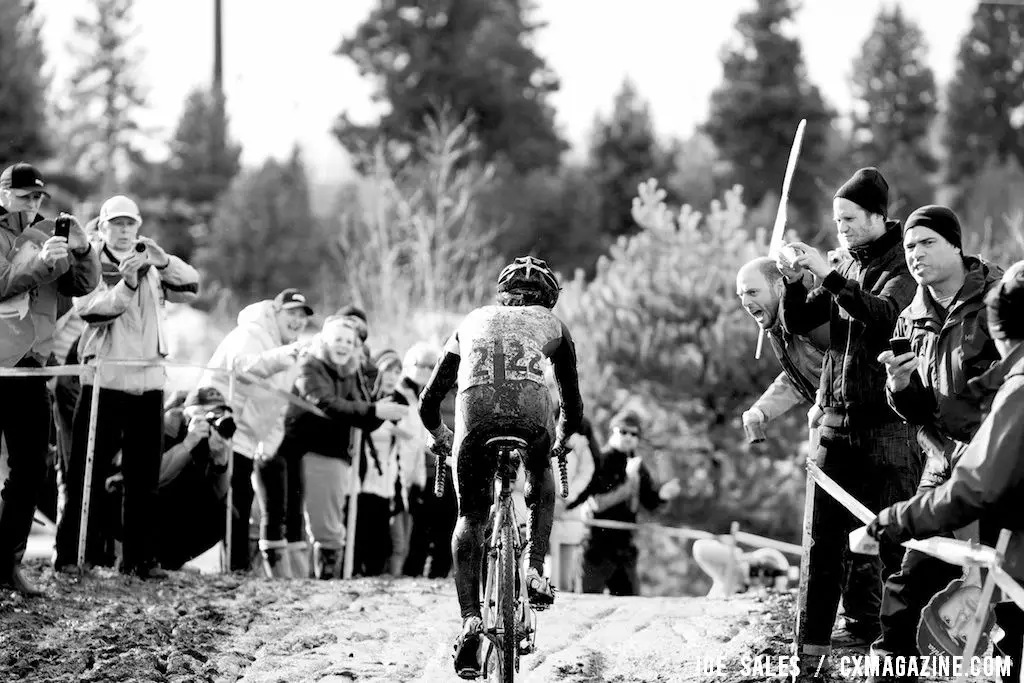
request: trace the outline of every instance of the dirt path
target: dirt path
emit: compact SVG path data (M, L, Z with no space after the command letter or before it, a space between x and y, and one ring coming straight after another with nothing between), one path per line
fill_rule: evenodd
M0 590L0 682L50 683L307 683L379 682L396 683L458 681L451 668L450 648L459 624L451 581L405 580L303 581L281 582L176 572L166 582L129 581L105 569L78 581L56 576L36 564L27 574L47 590L45 599L28 601ZM745 595L726 600L695 598L620 598L561 594L554 608L539 615L538 651L522 659L519 681L539 683L720 681L724 683L778 679L779 657L788 655L792 634L792 593L781 595ZM752 669L757 662L770 668Z

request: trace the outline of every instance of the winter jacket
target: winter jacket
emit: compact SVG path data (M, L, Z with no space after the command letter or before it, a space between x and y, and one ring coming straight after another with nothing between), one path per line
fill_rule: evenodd
M198 298L199 278L196 270L177 257L168 255L168 264L162 268L147 265L138 271L138 287L133 289L126 284L118 270L119 260L105 245L100 237L93 242L93 248L100 251L103 282L89 294L75 299L75 308L87 325L82 335L79 352L83 363L95 365L97 360L114 359L147 360L166 357L168 352L164 329L165 301L186 303ZM136 394L164 388L166 373L162 366L139 367L105 366L97 374L104 388ZM83 385L91 385L93 380L91 376L83 375Z
M885 401L885 370L876 357L887 348L898 316L913 298L917 286L909 272L903 252L901 227L898 221L887 221L885 233L873 242L851 250L822 281L821 285L809 293L801 281L787 284L779 313L787 333L805 336L821 324L829 323L829 345L823 359L816 403L825 410L844 414L849 421L861 427L898 420Z
M769 342L784 369L753 405L764 415L766 421L770 422L802 403L814 404L815 396L820 380L821 365L824 353L828 346L828 325L821 325L806 336L789 334L778 320L775 325L767 331Z
M383 423L377 418L374 405L370 400L368 391L354 368L339 369L326 358L322 347L300 360L298 376L291 392L313 404L326 414L325 418L289 403L285 418L285 434L277 453L285 457L300 457L308 452L352 462L352 429L372 431Z
M298 374L298 360L293 348L283 346L272 300L266 300L249 305L240 312L237 318L238 325L221 342L208 363L210 367L233 369L263 380L285 392L290 390ZM287 402L259 385L242 381L235 381L232 406L238 429L233 438L234 451L253 459L259 450L268 457L275 455L284 435L284 419ZM229 376L225 373L205 371L198 386L219 388L223 396L228 397Z
M966 257L964 261L967 268L964 283L947 313L941 312L925 286L919 287L914 300L902 313L897 323L894 336L908 337L919 361L919 370L912 374L910 386L898 393L886 388L889 405L911 425L934 426L942 436L966 443L970 441L984 417L983 404L987 397L969 388L969 382L980 376L999 360L999 354L988 332L984 296L1001 278L1003 270L976 257Z
M1024 579L1024 508L1019 504L1024 495L1024 419L1024 344L1018 341L1009 354L975 382L988 384L1001 383L993 399L991 409L953 470L950 480L938 487L921 493L890 508L891 521L901 532L902 537L924 538L952 531L978 520L982 543L993 546L1001 528L1007 528L1014 532L1006 556L1005 569L1015 577Z
M22 212L10 213L0 207L0 367L13 367L28 355L44 365L52 350L52 339L58 314L58 296L81 296L93 291L100 281L100 263L97 249L92 245L83 253L73 253L50 268L37 257L43 243L53 235L54 222L38 218L28 225Z

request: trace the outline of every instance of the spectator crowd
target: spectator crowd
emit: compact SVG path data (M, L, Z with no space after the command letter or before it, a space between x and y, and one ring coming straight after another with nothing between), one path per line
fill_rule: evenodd
M961 655L963 648L948 633L938 650L920 651L919 624L946 623L939 631L956 631L953 617L935 617L952 582L963 580L963 569L901 545L904 540L939 535L970 539L992 546L1001 528L1020 534L1024 524L1012 497L1024 483L1019 463L1024 447L1019 419L1024 261L1004 272L981 256L964 253L963 228L952 209L936 205L920 206L902 223L888 216L889 186L877 168L861 168L834 194L833 211L840 249L826 255L800 241L784 245L775 258L759 258L743 266L737 276L737 296L765 333L784 370L741 419L751 442L761 440L767 423L798 405L808 410L810 458L841 487L879 515L866 529L879 543L878 559L851 554L847 536L859 523L843 505L819 487L808 497L797 640L802 678L815 679L832 648L861 647L881 658L910 658L938 651ZM1012 657L1012 680L1020 678L1024 613L1005 598L993 610L1003 634L997 652ZM917 680L914 674L890 675L885 669L868 680ZM1020 566L1012 555L1008 567Z
M230 570L262 572L268 578L340 579L351 540L351 576L448 576L452 566L451 543L457 512L450 462L441 468L447 480L442 498L433 495L437 463L418 413L420 395L441 355L440 346L425 339L404 350L374 349L366 313L352 304L325 315L315 335L304 334L317 313L299 290L289 289L244 307L191 390L165 394L168 349L164 302L193 302L201 290L197 270L147 236L139 205L126 195L110 196L88 224L66 214L44 219L42 205L49 192L37 168L21 162L3 171L0 181L0 239L5 240L0 269L0 350L5 368L34 369L75 366L80 372L0 377L0 393L6 409L0 423L9 471L0 506L0 586L31 595L40 593L19 570L35 508L52 496L57 530L52 565L58 575L76 576L95 567L109 567L140 579L159 580L221 543L230 548ZM570 457L575 501L560 507L563 565L575 565L585 539L576 505L603 496L583 494L602 455L589 421L583 435L574 435ZM618 532L621 560L584 563L586 589L607 583L618 592L637 592L635 553L627 532ZM650 477L636 456L628 478L623 467L640 434L629 432L621 449L617 430L609 442L618 480L631 482L614 518L634 518L629 499L642 479L645 505L656 505ZM453 422L455 389L441 406L446 423ZM580 582L572 569L560 581L567 589ZM547 373L554 411L559 409L554 379ZM675 481L661 495L678 491Z
M109 197L85 228L75 216L41 217L46 181L33 166L19 162L0 174L0 367L31 371L61 365L86 366L81 373L0 377L0 426L10 467L0 503L0 587L38 594L18 569L36 506L46 496L48 462L56 472L56 572L73 576L92 566L115 566L123 573L155 581L228 538L232 571L259 570L269 578L340 578L347 547L353 576L448 576L457 510L450 464L442 465L445 497L433 497L436 465L417 406L442 349L426 339L406 349L373 349L372 323L356 305L321 314L322 324L312 337L303 334L316 312L300 291L291 288L244 308L193 390L165 395L167 344L163 304L195 300L201 287L196 270L146 235L138 205L127 196ZM1000 529L1024 530L1014 495L1024 488L1021 400L1024 336L1024 262L1003 271L980 256L963 253L963 229L954 211L939 205L921 206L902 223L888 216L889 187L877 168L863 168L836 192L832 204L840 249L827 254L799 241L745 265L736 276L739 302L763 330L784 370L741 419L751 441L762 440L769 423L798 405L808 411L810 455L827 475L879 515L867 530L881 542L878 558L851 555L846 541L857 520L821 489L809 498L798 641L801 661L812 669L835 647L867 647L881 655L916 655L921 612L962 573L956 568L899 545L902 540L946 533L992 545ZM626 410L613 418L605 447L588 420L571 440L569 501L559 505L552 562L578 568L553 577L558 587L633 596L639 592L633 527L640 507L655 510L681 493L678 480L657 483L639 454L644 426L640 415ZM1024 613L1003 601L994 612L1004 635L998 646L1020 669ZM749 555L741 564L776 577L786 573L784 558ZM703 566L722 565L722 548L706 544L694 550ZM726 593L751 581L725 577L713 590ZM84 559L78 557L85 500L89 500ZM453 423L454 390L442 406L445 424ZM559 411L557 391L548 372L554 411ZM562 558L562 544L577 550Z

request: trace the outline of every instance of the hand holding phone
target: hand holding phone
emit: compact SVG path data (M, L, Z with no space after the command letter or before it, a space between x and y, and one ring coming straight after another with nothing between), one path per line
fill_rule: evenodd
M894 355L897 356L912 352L911 344L909 339L904 337L894 337L890 339L890 348Z
M69 237L71 224L71 217L64 213L60 213L55 221L54 236L61 237L67 239Z

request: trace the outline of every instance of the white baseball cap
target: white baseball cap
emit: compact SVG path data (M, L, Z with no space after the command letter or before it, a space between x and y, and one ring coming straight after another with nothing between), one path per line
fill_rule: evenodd
M101 207L99 217L99 222L106 222L118 217L129 217L141 224L142 218L137 204L129 198L123 195L116 195L106 200Z

